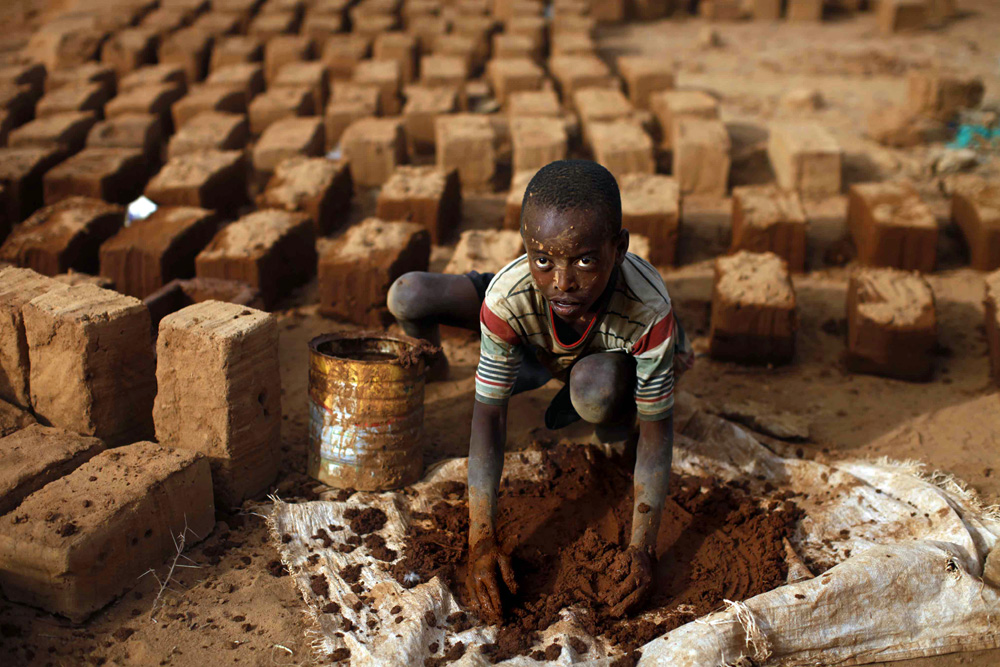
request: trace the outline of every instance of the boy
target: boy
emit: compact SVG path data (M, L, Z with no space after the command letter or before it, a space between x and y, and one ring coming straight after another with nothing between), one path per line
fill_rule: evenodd
M634 477L634 509L627 571L617 574L628 583L621 598L607 601L614 615L621 616L640 605L651 583L655 541L668 487L673 441L672 409L675 361L680 370L690 365L692 355L685 335L675 320L662 278L646 261L628 253L629 233L621 227L620 193L613 175L593 161L569 160L551 163L537 172L526 189L521 212L521 232L527 253L492 276L472 272L464 276L416 273L401 276L389 292L389 307L407 334L439 343L438 323L482 330L468 467L470 524L469 586L485 618L499 622L502 613L498 574L511 592L517 592L509 555L499 552L495 534L497 492L502 472L508 400L512 394L535 388L554 377L566 383L545 413L546 427L560 428L581 418L593 424L599 440L616 440L640 418Z

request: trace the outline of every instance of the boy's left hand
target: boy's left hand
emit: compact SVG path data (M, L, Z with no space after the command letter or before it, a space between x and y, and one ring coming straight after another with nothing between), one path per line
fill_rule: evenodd
M616 591L616 598L607 601L611 607L610 614L615 617L621 617L634 610L643 603L650 590L653 576L651 559L645 549L634 545L628 547L625 553L628 557L628 571L621 585Z

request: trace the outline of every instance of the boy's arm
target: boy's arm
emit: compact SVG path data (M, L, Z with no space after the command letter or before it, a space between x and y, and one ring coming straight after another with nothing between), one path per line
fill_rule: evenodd
M470 530L469 584L481 612L490 620L499 621L503 617L497 574L498 569L510 592L516 592L516 585L508 555L501 553L496 542L495 528L497 505L497 494L503 467L503 455L506 433L507 406L487 404L477 400L474 404L468 470Z

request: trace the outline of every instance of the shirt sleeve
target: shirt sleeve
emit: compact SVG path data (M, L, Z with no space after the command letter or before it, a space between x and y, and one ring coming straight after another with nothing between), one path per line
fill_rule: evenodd
M512 317L505 307L495 302L491 306L487 300L483 303L480 314L481 328L481 342L480 359L475 378L476 400L483 403L495 405L505 405L510 398L523 356L523 348L519 337L509 322Z
M631 354L635 357L637 378L635 392L635 398L638 415L641 420L650 421L665 419L672 414L674 399L674 352L677 339L677 324L672 310L648 327L632 347Z

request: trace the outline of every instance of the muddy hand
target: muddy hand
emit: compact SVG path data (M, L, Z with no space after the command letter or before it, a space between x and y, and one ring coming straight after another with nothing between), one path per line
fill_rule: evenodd
M517 587L509 556L502 553L493 541L482 541L471 549L468 576L468 583L481 616L491 622L498 623L502 621L502 604L497 574L498 570L505 585L512 594L517 592Z
M645 550L631 545L626 551L629 561L629 570L625 579L617 589L614 599L608 600L611 615L615 617L621 617L638 609L644 602L650 590L652 581L652 566L650 557Z

